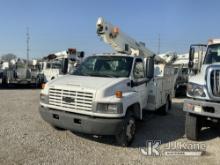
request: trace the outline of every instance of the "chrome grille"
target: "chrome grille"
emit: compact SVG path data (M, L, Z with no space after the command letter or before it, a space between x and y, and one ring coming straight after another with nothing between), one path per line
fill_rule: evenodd
M219 83L220 71L218 70L213 70L211 74L211 84L212 92L214 96L218 96L219 98L220 94L220 81Z
M82 110L91 111L92 109L93 93L87 92L77 91L58 89L54 88L50 88L49 91L49 104L54 106L67 108L71 110Z
M207 81L208 91L211 98L216 100L220 100L220 67L216 66L211 66L213 67L209 67L207 70Z

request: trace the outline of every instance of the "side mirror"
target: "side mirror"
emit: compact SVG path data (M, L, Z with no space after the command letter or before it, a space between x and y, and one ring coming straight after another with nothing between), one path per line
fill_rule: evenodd
M68 72L68 62L69 62L67 58L66 57L63 61L62 73L65 74Z
M131 79L130 86L132 89L135 85L134 81L132 80Z
M152 79L154 76L154 58L152 57L148 58L147 57L146 66L146 77L150 79Z
M84 57L84 51L82 51L79 53L79 57L82 58Z
M192 69L194 65L194 60L195 48L191 46L190 48L189 55L189 60L188 65L189 69Z

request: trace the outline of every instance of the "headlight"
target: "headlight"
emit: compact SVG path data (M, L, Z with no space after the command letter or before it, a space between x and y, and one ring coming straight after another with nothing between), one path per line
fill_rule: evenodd
M205 97L206 96L204 90L204 86L192 83L188 83L187 86L187 91L188 95L192 96Z
M123 108L122 103L110 104L103 103L99 103L98 102L96 111L100 113L104 113L115 114L119 114L123 113Z
M44 94L45 93L40 93L40 102L48 104L49 103L49 99L48 95Z

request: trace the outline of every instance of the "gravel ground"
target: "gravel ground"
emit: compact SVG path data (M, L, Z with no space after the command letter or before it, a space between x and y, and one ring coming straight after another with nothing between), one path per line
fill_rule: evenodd
M58 131L42 120L38 112L39 98L39 90L33 89L2 89L0 92L0 115L0 164L86 164L84 165L93 164L201 164L220 164L220 145L219 130L215 129L204 129L202 132L202 136L200 142L193 142L186 139L184 133L184 114L182 111L182 105L183 99L174 99L172 110L167 116L160 116L150 113L146 113L145 116L144 121L138 123L137 135L131 147L123 148L116 145L112 137L106 137L98 138L86 135L78 134L67 131ZM206 151L203 156L185 156L181 155L177 156L144 156L139 148L146 149L146 140L161 140L160 151L164 152L168 144L185 144L187 145L194 144L206 145Z

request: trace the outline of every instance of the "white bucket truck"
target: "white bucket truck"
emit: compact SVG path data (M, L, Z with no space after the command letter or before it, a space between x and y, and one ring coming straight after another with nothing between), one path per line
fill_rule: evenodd
M97 24L97 33L106 43L110 43L117 53L103 54L99 54L87 57L72 75L64 76L51 81L46 84L40 95L40 105L39 110L42 118L56 128L61 128L88 134L99 135L114 135L118 143L123 146L129 145L132 141L135 135L136 125L136 120L143 120L143 111L148 109L154 111L160 108L161 113L165 114L171 106L171 99L174 86L174 77L172 68L162 63L154 66L155 58L158 62L160 58L156 56L143 45L137 42L119 31L119 29L104 21L104 18L99 18Z
M197 45L191 45L190 49L189 58L189 67L192 71L188 81L187 91L187 95L189 98L184 101L184 111L186 112L185 129L185 133L187 138L193 140L198 140L201 130L205 126L209 126L213 125L213 122L219 122L220 116L220 57L220 39L213 39L208 41L208 45L199 44ZM194 56L196 49L201 50L200 57L196 66L194 66ZM206 50L205 58L203 56L203 51Z
M5 69L3 70L2 79L2 85L8 86L9 85L16 85L21 84L30 85L34 85L38 86L40 83L38 76L38 75L40 71L38 67L37 67L38 65L37 60L32 60L30 61L22 59L13 59L9 62L5 62Z
M82 51L78 51L74 48L68 48L68 50L59 52L53 54L49 54L46 58L45 56L44 59L41 63L40 61L41 67L41 77L43 83L47 82L56 78L73 72L76 66L80 64L84 56L84 52Z

